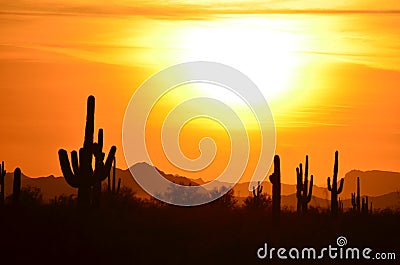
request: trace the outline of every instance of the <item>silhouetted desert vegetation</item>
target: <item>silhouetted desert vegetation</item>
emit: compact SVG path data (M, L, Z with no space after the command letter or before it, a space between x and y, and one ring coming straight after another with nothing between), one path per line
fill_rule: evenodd
M282 209L279 224L273 221L271 203L268 199L264 205L250 203L238 208L233 196L229 193L215 202L197 207L180 207L172 206L153 200L143 200L136 197L130 189L122 187L119 194L103 192L101 199L101 207L82 210L78 205L77 199L68 196L55 198L50 204L42 204L38 190L21 189L21 202L18 207L8 203L0 209L1 245L2 260L9 260L19 264L175 264L243 264L274 263L278 261L261 261L257 259L256 252L266 241L270 246L283 247L304 247L311 246L318 248L329 244L334 245L338 236L345 236L349 241L350 246L362 247L367 246L375 251L398 252L400 248L399 233L400 213L387 210L368 215L360 215L351 211L340 214L334 219L326 209L309 208L306 216Z

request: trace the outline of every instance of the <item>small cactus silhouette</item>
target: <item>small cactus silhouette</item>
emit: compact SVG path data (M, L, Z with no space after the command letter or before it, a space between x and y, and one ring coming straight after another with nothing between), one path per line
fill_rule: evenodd
M16 168L14 172L13 188L12 201L13 205L18 205L20 201L21 187L21 172L20 168Z
M369 209L368 198L368 196L366 196L363 198L362 198L360 190L360 179L361 178L357 177L357 193L353 193L351 194L352 198L351 197L353 209L354 212L360 214L360 213L365 214L372 212L372 201L371 204L371 209Z
M331 212L334 217L338 214L338 195L342 192L344 183L343 177L340 181L339 188L337 183L338 171L338 151L336 151L335 154L334 170L332 180L332 185L331 183L331 179L329 176L327 180L328 188L328 189L331 193Z
M361 203L360 186L360 179L361 178L357 177L357 193L353 193L351 194L352 198L351 199L352 201L353 211L356 212L360 213L361 209Z
M313 175L311 175L310 184L309 186L308 183L308 156L307 154L306 159L304 175L304 183L303 180L303 170L301 162L299 166L299 167L296 168L297 178L297 190L296 194L297 200L297 211L298 213L303 212L301 213L306 213L308 208L308 204L311 200L312 198L313 182Z
M91 202L92 198L95 205L98 203L98 197L101 190L101 183L109 174L116 151L116 147L112 146L104 164L104 160L105 155L103 152L103 130L99 128L98 139L98 143L93 142L94 136L94 122L95 100L94 96L89 96L87 103L87 116L85 130L85 135L83 147L79 151L79 160L77 151L71 151L71 164L69 160L67 151L63 149L58 150L61 169L64 177L68 184L73 187L78 189L78 203L82 206L89 206ZM93 170L92 163L93 155L95 159L95 167Z
M258 187L253 187L253 197L255 205L258 206L262 203L260 202L262 198L261 195L262 197L263 186L262 186L260 181L258 181L257 186Z
M339 207L338 211L341 213L345 212L344 211L344 202L340 200L342 199L339 197L338 202L338 209Z
M280 163L280 159L278 155L275 155L274 160L274 171L269 177L272 184L272 214L275 219L279 219L281 207L281 182Z
M262 193L263 187L264 186L262 186L260 181L258 181L257 187L253 187L253 194L254 198L259 198Z
M0 166L0 205L4 205L5 199L5 194L4 189L5 189L4 185L4 181L6 174L5 165L4 167L4 162L3 160Z

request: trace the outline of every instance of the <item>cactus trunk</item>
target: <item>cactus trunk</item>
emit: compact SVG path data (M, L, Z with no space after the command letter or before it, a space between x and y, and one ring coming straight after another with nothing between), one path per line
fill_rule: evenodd
M336 151L335 154L334 170L332 180L332 185L331 183L331 179L329 176L327 180L328 184L328 189L331 193L331 212L333 216L337 216L338 212L338 195L342 192L344 183L343 177L340 181L339 187L337 181L338 175L338 151Z
M272 175L270 175L270 180L272 184L272 214L275 220L278 220L280 215L281 203L281 180L280 163L280 159L278 155L275 155L274 160L274 171Z
M16 168L14 172L13 189L12 199L13 205L18 205L20 201L21 185L21 172L20 168Z

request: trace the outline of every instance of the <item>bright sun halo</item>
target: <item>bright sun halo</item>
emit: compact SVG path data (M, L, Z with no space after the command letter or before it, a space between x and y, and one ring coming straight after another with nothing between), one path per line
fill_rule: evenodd
M182 59L185 61L192 60L209 60L224 63L236 68L241 71L254 81L269 102L277 101L283 97L291 89L290 82L294 69L300 60L295 52L298 41L297 36L287 31L277 30L283 25L277 25L265 24L269 21L261 19L249 19L231 20L222 20L219 27L211 26L194 27L183 34L182 39L184 54Z

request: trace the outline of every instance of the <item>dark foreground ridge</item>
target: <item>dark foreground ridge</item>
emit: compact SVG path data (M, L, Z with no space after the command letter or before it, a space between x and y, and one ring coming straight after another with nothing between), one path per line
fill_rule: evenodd
M154 202L132 199L126 190L121 190L120 196L108 200L108 204L96 209L81 211L74 200L62 199L46 205L36 205L32 204L28 207L21 206L17 209L11 206L3 207L0 211L0 224L1 230L0 251L2 261L13 261L13 264L235 264L279 264L278 259L270 260L258 260L256 251L266 243L271 247L313 247L317 249L331 245L336 246L336 240L340 235L347 238L349 247L368 247L377 252L395 252L399 259L400 242L398 236L400 232L400 214L387 211L379 214L363 216L346 213L333 220L329 212L317 212L311 208L306 215L282 211L279 225L271 217L271 209L237 208L229 208L217 203L191 208L169 206ZM323 264L343 264L343 261L326 259ZM365 261L352 260L350 264L364 264ZM310 264L311 260L306 260L303 264Z

